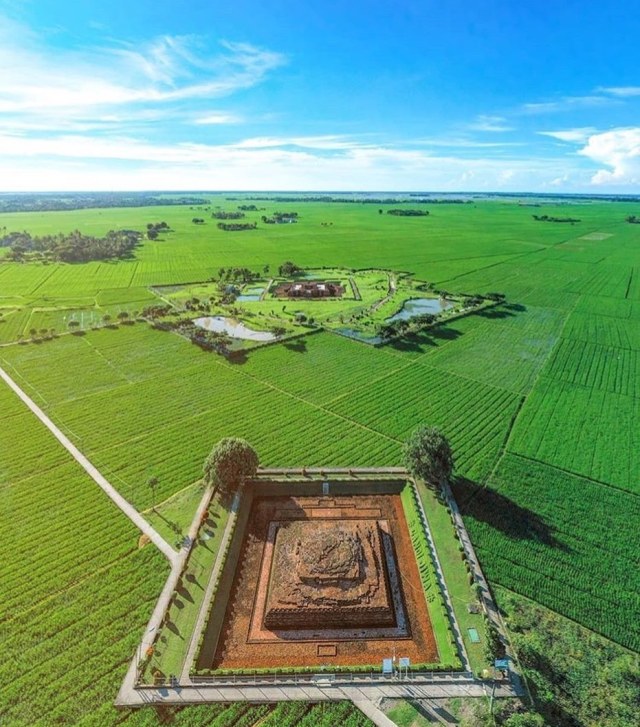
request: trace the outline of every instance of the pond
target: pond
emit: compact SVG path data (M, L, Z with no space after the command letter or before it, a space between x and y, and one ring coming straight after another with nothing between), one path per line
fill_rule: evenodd
M239 302L256 302L260 300L261 296L264 291L264 288L258 288L254 287L252 288L248 288L245 293L237 296L236 301Z
M348 338L351 338L368 344L375 345L382 343L382 338L378 335L366 333L357 329L341 327L335 329L336 332Z
M233 338L245 340L258 341L270 341L275 340L274 334L267 331L257 331L247 327L240 321L234 318L229 318L222 316L209 316L199 318L194 320L195 325L206 330L222 333L226 333Z
M422 314L427 314L437 315L443 311L453 307L453 303L439 298L414 298L406 301L400 311L394 315L386 319L386 322L392 322L398 320L407 320Z

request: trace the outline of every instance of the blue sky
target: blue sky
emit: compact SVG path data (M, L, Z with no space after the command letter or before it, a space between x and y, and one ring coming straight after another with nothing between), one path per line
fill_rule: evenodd
M636 42L640 35L640 12L633 1L613 0L606 4L569 0L405 0L387 1L197 0L108 0L0 0L0 190L110 189L240 189L633 192L640 191L640 74Z

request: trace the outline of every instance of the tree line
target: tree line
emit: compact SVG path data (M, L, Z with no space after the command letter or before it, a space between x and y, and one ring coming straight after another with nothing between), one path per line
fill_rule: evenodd
M43 193L41 194L6 194L0 195L0 212L57 211L96 208L162 206L193 205L207 204L208 200L198 197L185 196L173 197L160 197L142 193Z
M9 232L0 238L0 246L11 247L4 259L17 262L25 262L31 260L47 260L72 263L99 260L130 258L134 249L140 242L142 235L138 230L110 230L103 238L83 234L78 229L68 233L60 233L55 235L33 236L27 232Z
M408 209L397 208L387 210L387 214L397 216L428 216L430 211L426 210ZM382 214L382 210L379 210L379 213Z
M257 223L229 223L219 222L217 225L218 229L225 231L239 231L252 230L257 228Z
M558 217L546 215L538 215L534 214L532 216L534 220L539 221L549 222L564 223L574 223L582 221L578 218L566 217Z

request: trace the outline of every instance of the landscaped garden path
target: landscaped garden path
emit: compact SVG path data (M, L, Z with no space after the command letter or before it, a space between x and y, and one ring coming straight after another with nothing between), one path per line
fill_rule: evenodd
M52 433L56 438L116 505L161 551L174 566L177 562L179 555L149 523L108 481L98 470L35 403L0 366L0 377Z

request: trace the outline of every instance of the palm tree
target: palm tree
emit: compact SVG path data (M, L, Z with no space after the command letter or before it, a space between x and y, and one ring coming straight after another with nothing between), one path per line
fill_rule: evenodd
M156 476L152 476L148 479L147 483L151 489L152 493L152 509L155 513L155 490L158 484L158 479Z

